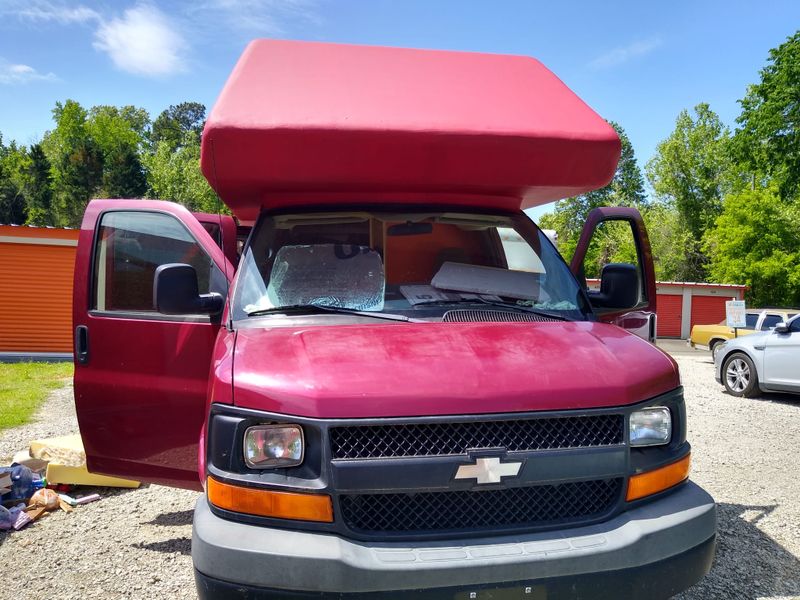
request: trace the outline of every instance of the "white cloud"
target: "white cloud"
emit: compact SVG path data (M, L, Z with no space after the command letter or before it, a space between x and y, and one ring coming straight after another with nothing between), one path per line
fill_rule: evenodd
M11 85L26 84L31 82L40 81L54 82L59 80L57 76L51 72L44 74L39 72L34 68L28 65L22 64L13 64L0 60L0 84Z
M184 55L186 43L182 35L159 9L149 4L141 4L125 11L121 17L101 22L95 34L94 47L108 54L117 68L138 75L156 77L162 77L185 70Z
M0 14L17 16L22 19L40 22L45 21L52 21L61 24L82 23L100 21L100 16L95 10L83 5L75 5L71 3L55 2L48 0L28 0L24 1L14 0L7 0L6 5L0 9Z
M658 36L644 40L636 41L626 46L616 48L596 58L589 63L589 66L594 69L602 69L614 67L625 63L634 58L648 54L663 44L661 40Z
M315 0L207 0L195 6L195 12L217 15L235 29L252 34L257 34L274 36L285 34L284 23L295 20L317 22L319 19L315 11L316 5Z
M196 0L183 4L163 3L164 12L156 6L156 0L133 0L137 3L121 12L116 2L99 3L94 0L73 1L69 0L0 0L0 17L10 17L29 24L48 23L66 26L82 25L93 31L93 45L95 49L108 55L116 68L135 75L149 77L164 77L187 70L188 45L182 31L190 32L192 40L214 40L221 37L230 44L231 35L249 39L258 35L272 37L286 35L285 28L298 23L320 23L320 18L316 9L318 0ZM41 78L51 75L36 75Z

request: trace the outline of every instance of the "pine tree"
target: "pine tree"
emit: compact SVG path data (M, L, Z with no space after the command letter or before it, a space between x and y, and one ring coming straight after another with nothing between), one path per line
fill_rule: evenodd
M58 220L53 203L53 196L51 166L40 144L34 144L29 151L30 165L28 169L28 180L26 197L28 214L26 223L31 225L54 226L58 224Z

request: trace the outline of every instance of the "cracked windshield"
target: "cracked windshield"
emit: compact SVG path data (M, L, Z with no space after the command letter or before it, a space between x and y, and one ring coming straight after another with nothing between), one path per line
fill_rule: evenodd
M548 238L523 216L442 212L438 213L374 212L339 212L269 215L262 217L243 259L234 299L234 320L253 316L337 312L383 317L392 316L437 319L454 308L474 307L533 313L568 320L585 319L589 313L582 292Z

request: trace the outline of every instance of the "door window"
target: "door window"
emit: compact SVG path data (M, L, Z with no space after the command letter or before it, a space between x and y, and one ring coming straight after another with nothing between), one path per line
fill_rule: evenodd
M622 220L607 220L598 224L593 234L582 265L582 273L585 278L600 279L604 265L611 263L625 263L632 264L637 268L638 282L638 305L648 301L641 260L637 247L636 240L632 223Z
M112 211L102 215L96 239L92 300L92 308L100 311L155 312L153 300L153 286L155 271L161 265L171 263L184 263L193 266L197 273L200 293L217 292L224 293L226 285L224 276L184 225L174 217L166 213L126 211Z
M762 330L773 329L779 322L783 321L783 317L779 315L775 314L766 314L766 315L762 324Z
M746 313L745 318L746 316L746 324L745 329L755 329L758 321L759 315L758 313Z

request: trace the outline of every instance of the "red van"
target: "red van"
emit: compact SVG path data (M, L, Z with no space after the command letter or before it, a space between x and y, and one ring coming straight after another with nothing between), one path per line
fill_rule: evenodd
M83 219L74 274L75 400L90 471L203 491L195 510L192 552L200 598L446 598L450 599L665 598L691 586L709 570L715 550L715 504L708 494L688 479L690 454L682 389L676 363L654 346L655 280L648 238L639 213L626 207L593 211L570 267L522 209L603 186L614 174L621 146L613 130L539 62L524 57L257 40L243 54L205 125L202 150L202 171L234 216L194 215L169 201L92 200ZM608 221L628 223L638 251L636 264L605 264L599 293L586 290L582 267L594 231Z

